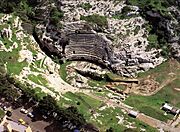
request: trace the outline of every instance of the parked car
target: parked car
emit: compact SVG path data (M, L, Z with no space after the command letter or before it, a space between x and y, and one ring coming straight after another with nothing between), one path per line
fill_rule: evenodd
M26 124L24 120L20 118L18 121L23 125L25 125Z
M7 111L7 107L5 106L3 106L3 110L6 111Z
M20 108L20 112L24 113L25 114L29 113L28 112L26 109L22 108L21 110Z
M34 118L34 114L31 112L30 112L26 115L32 118Z

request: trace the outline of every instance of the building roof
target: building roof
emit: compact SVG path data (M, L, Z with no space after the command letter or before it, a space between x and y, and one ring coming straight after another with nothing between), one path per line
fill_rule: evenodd
M174 109L173 108L173 107L166 103L163 105L163 109L170 110Z
M129 115L136 117L139 113L139 112L132 110L130 110L129 113Z
M17 122L10 120L9 120L5 118L4 118L0 126L0 132L6 130L12 131L13 130L19 132L32 132L31 128L29 126L23 125Z
M27 128L27 126L22 125L19 123L12 121L8 121L8 124L12 126L10 127L14 130L21 132L25 132Z

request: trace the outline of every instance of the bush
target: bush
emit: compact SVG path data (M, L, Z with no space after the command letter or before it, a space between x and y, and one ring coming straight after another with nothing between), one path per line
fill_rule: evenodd
M88 10L93 7L92 6L90 3L82 3L84 4L80 4L79 7L84 8L82 9Z
M101 16L97 14L92 14L94 15L85 16L81 16L81 18L79 19L84 20L88 22L94 23L101 27L107 27L108 25L107 18L105 16Z
M157 47L158 45L158 38L157 40L158 36L155 34L150 34L147 39L148 39L149 43L149 48L159 48Z
M50 13L50 19L53 24L58 25L60 20L63 18L64 14L63 12L58 10L57 8L53 8Z
M128 6L124 6L126 7L123 7L121 12L118 11L116 12L115 13L112 17L116 19L128 19L136 16L136 14L134 14L128 15L128 13L132 11L130 7Z

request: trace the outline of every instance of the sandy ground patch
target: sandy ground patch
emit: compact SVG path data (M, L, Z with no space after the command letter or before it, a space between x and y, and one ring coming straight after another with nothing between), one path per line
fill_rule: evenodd
M179 92L180 92L180 88L174 88L174 90L178 91Z

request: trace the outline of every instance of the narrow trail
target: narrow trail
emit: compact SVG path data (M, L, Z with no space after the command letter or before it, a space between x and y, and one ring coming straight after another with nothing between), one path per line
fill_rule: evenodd
M177 78L175 77L171 78L166 79L168 80L163 81L161 85L154 91L151 93L147 94L143 94L143 96L151 96L156 94L157 93L163 88L172 82Z
M151 126L152 127L165 130L165 131L176 132L180 132L180 128L178 126L177 128L172 125L168 124L164 122L149 116L142 113L138 113L140 114L137 117L137 119ZM121 102L117 104L117 103L110 99L108 99L104 97L101 96L101 97L95 95L91 93L85 93L89 96L91 96L91 97L96 99L99 100L103 101L104 103L110 106L117 107L118 107L124 110L128 113L131 110L133 110L133 107L127 105ZM180 118L179 116L178 120Z

